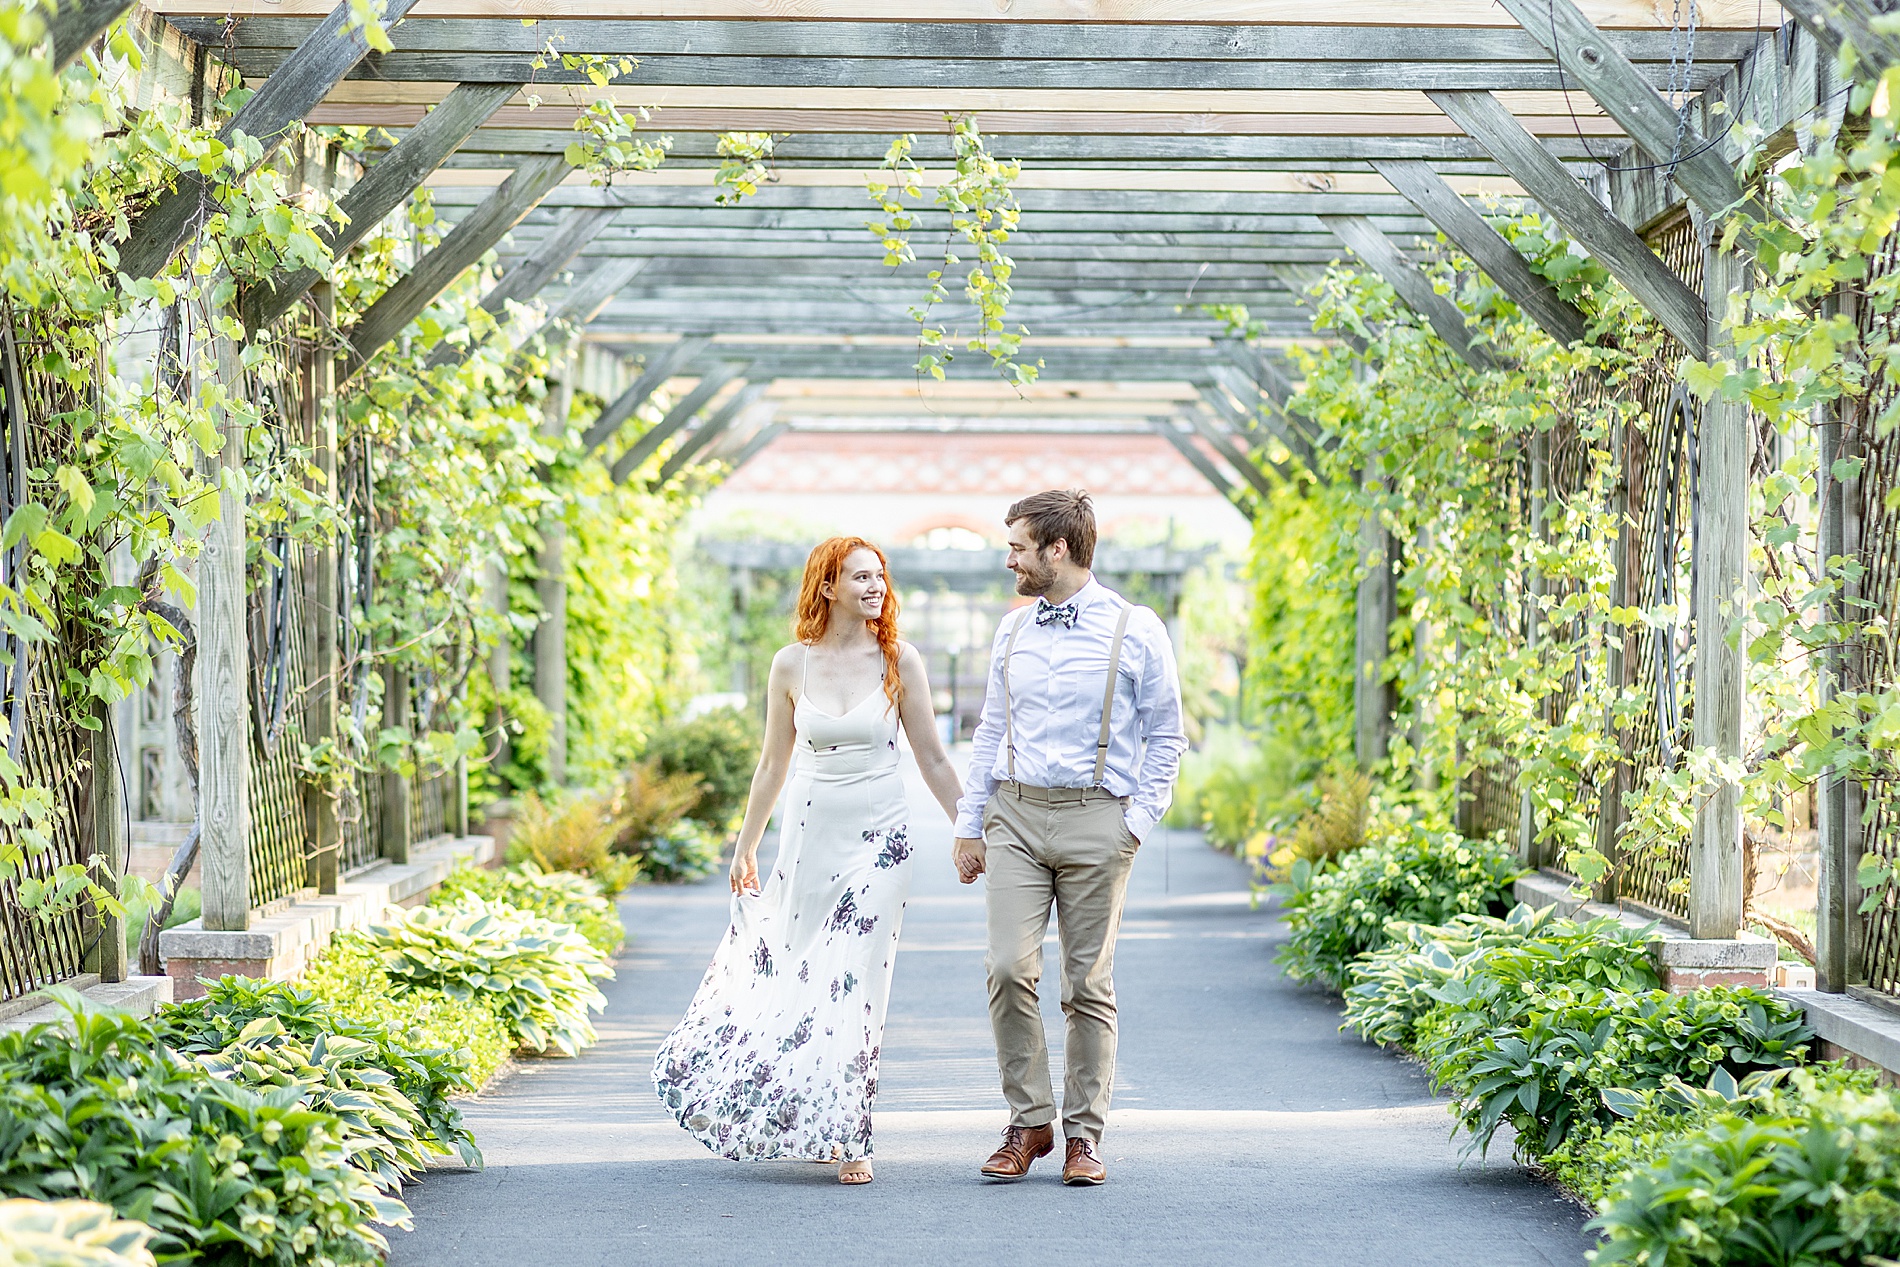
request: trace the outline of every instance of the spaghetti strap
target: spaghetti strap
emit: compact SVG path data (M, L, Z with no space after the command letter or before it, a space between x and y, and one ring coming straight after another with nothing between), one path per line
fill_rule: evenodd
M803 653L801 668L801 678L799 694L800 703L806 698L808 677L810 644L800 643Z

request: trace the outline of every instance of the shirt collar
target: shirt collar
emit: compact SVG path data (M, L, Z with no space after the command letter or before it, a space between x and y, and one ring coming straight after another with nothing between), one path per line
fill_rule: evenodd
M1085 610L1101 596L1107 592L1105 587L1091 574L1090 579L1066 601L1076 607L1078 614Z

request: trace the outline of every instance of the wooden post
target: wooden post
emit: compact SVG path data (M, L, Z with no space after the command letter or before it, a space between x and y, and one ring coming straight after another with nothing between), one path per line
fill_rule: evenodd
M1546 541L1545 515L1548 484L1548 433L1539 430L1530 440L1530 527L1533 538L1541 545ZM1540 566L1531 561L1525 568L1526 617L1525 634L1527 649L1534 650L1542 643L1543 599L1546 592L1546 581ZM1537 840L1535 810L1528 789L1520 790L1518 849L1521 862L1528 867L1542 866L1543 861ZM1549 701L1539 701L1540 720L1549 723Z
M540 528L542 545L537 555L536 593L542 609L542 621L534 636L534 669L536 697L551 719L544 773L546 782L557 789L566 783L566 645L565 522L558 502L543 518ZM550 379L543 420L543 435L559 438L566 434L572 387L568 366L558 363L551 372L560 374L559 380Z
M1859 898L1856 875L1863 839L1860 786L1838 769L1830 769L1820 782L1818 811L1819 878L1817 888L1817 984L1821 990L1837 993L1866 980L1858 937L1864 927L1856 912ZM1832 559L1857 557L1860 550L1860 478L1849 465L1836 472L1836 462L1852 462L1863 455L1861 401L1845 396L1833 408L1822 406L1819 471L1821 506L1819 552L1824 569ZM1824 703L1863 680L1859 638L1831 645L1823 656L1821 686ZM1838 580L1842 588L1829 600L1827 619L1836 624L1859 619L1860 584L1851 574ZM1858 325L1858 296L1846 291L1839 301L1840 314Z
M1427 687L1414 700L1412 741L1417 763L1414 776L1415 786L1422 791L1435 791L1439 783L1439 769L1430 754L1437 717L1436 692ZM1429 524L1419 526L1416 534L1412 569L1417 579L1412 586L1414 604L1428 603L1426 592L1432 579L1431 560L1435 537ZM1413 622L1414 659L1419 680L1428 684L1432 679L1437 629L1426 614Z
M1610 868L1593 889L1597 901L1612 903L1618 901L1620 884L1617 840L1624 820L1622 798L1628 777L1623 745L1625 737L1612 716L1605 716L1605 732L1616 739L1619 757L1600 789L1595 848L1610 862ZM1620 423L1614 426L1610 445L1617 464L1610 502L1616 533L1611 605L1621 607L1631 606L1629 565L1631 538L1628 509L1629 477L1627 433ZM1612 690L1620 691L1628 684L1624 640L1628 632L1605 623L1606 674Z
M407 776L400 769L385 769L381 775L381 853L386 860L398 864L408 863L412 836L410 784ZM410 731L410 675L407 666L391 662L383 666L384 689L382 727L400 731L407 735Z
M1358 532L1359 560L1363 573L1357 588L1355 639L1355 756L1360 769L1368 770L1386 757L1391 727L1391 708L1383 667L1389 648L1389 631L1392 615L1391 553L1389 536L1376 509L1364 512ZM1362 486L1375 497L1384 486L1369 466Z
M490 606L501 618L500 632L488 655L488 675L495 704L488 722L495 730L494 765L499 768L512 760L512 746L507 727L508 718L504 700L512 688L512 630L509 623L510 603L509 589L510 577L505 558L495 554L485 566L485 584Z
M207 473L219 480L219 518L205 529L198 567L198 698L200 710L200 794L202 905L203 928L213 931L245 931L250 908L250 804L251 727L248 691L250 675L245 555L246 513L244 482L245 428L231 410L223 410L220 448ZM221 335L214 337L218 384L233 395L243 393L245 378L237 343Z
M91 830L94 861L91 870L94 883L117 898L128 852L127 822L112 707L97 700L92 713L100 728L91 733ZM128 969L124 917L100 910L98 940L87 957L86 970L97 972L103 982L124 981Z
M1747 599L1746 557L1749 439L1746 403L1715 400L1706 407L1699 433L1700 522L1695 537L1695 618L1694 743L1726 760L1739 760L1746 671L1744 652L1730 626L1745 616ZM1738 785L1726 781L1706 789L1697 813L1690 852L1689 923L1694 938L1734 938L1742 923L1742 825ZM1708 337L1713 356L1733 356L1733 344L1720 323L1731 293L1743 283L1743 262L1737 254L1719 249L1719 236L1705 226L1705 298L1710 316Z
M306 741L314 746L337 737L339 670L338 553L334 538L304 548L304 608L308 630L306 663L309 689L304 720ZM336 430L333 391L334 360L317 338L303 358L305 425L322 497L337 496ZM307 884L325 894L336 894L339 885L340 827L334 790L312 783L305 786ZM320 336L329 333L333 315L333 289L326 281L311 288Z

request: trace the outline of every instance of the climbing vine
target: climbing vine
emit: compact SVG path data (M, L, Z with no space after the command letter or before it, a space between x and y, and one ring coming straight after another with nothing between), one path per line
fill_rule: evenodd
M1021 175L1020 164L992 156L973 116L947 116L956 160L951 171L935 183L933 201L950 219L944 244L928 273L925 294L908 312L918 329L916 372L941 381L954 357L953 334L936 310L950 295L945 280L966 263L958 244L975 251L962 277L964 293L975 315L976 329L965 342L966 351L987 355L1001 378L1019 388L1034 381L1042 366L1040 358L1031 364L1019 358L1026 328L1008 329L1007 314L1015 265L1005 249L1021 218L1013 184ZM926 172L912 156L916 137L907 133L893 141L876 174L867 180L867 192L885 218L866 223L884 251L884 263L894 269L917 259L909 237L922 223L910 203L921 201Z

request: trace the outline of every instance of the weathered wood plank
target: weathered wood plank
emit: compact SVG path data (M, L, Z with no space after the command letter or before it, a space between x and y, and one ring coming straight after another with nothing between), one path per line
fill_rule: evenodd
M1286 414L1269 392L1265 399L1272 402L1249 417L1245 425L1249 430L1256 423L1277 439L1295 459L1317 478L1321 473L1316 446L1306 433L1300 421ZM1264 357L1252 357L1244 363L1253 368L1242 368L1240 364L1211 364L1206 372L1234 398L1244 403L1261 401L1260 382L1255 376L1268 367ZM1290 386L1282 400L1291 398Z
M357 181L338 202L338 208L348 219L342 227L327 225L323 233L334 256L341 257L378 224L510 97L511 89L506 85L460 84ZM282 315L320 278L315 269L293 271L269 287L257 287L245 296L244 324L248 330L260 330Z
M303 725L305 742L317 746L337 736L340 658L340 613L338 609L338 547L335 537L327 536L304 546L304 565L307 687ZM300 371L304 378L304 436L316 474L311 491L320 498L337 494L337 409L334 393L334 360L325 349L313 347L306 353ZM339 891L341 830L335 795L320 780L304 783L307 870L306 883L327 895ZM318 282L310 295L319 323L327 329L334 321L334 292L330 283Z
M1283 190L1016 189L1026 225L1030 216L1069 213L1251 215L1386 215L1426 224L1425 217L1403 196L1395 192L1323 192ZM625 183L606 186L567 184L547 196L545 207L616 207L635 213L618 222L624 226L641 224L637 212L685 209L697 213L697 224L742 225L755 216L792 210L830 210L858 217L860 222L877 211L858 185L764 185L740 207L724 208L712 204L712 190L704 186ZM432 184L434 200L441 208L475 203L485 198L493 186Z
M1585 339L1587 323L1581 312L1560 297L1552 286L1534 273L1520 254L1426 163L1415 161L1378 161L1373 167L1416 205L1520 307L1550 335L1567 346Z
M658 86L835 87L939 89L1006 87L1016 78L1024 89L1169 90L1191 82L1204 89L1234 88L1311 91L1449 88L1553 91L1564 86L1561 72L1545 64L1506 62L1230 61L1104 60L971 60L888 58L701 57L660 54L641 58L641 80ZM350 80L379 82L478 81L547 85L588 84L584 69L568 70L556 61L536 70L536 54L416 51L385 54L352 70ZM284 59L279 50L261 49L233 55L235 67L249 79L273 74ZM1703 88L1716 79L1720 63L1693 76ZM1649 75L1666 83L1666 69L1651 63Z
M1652 82L1611 45L1572 0L1498 0L1534 38L1545 44L1567 73L1575 77L1655 162L1673 165L1674 179L1708 216L1716 216L1744 201L1744 192L1721 145L1708 142L1693 125L1671 108Z
M1235 444L1233 439L1199 410L1189 409L1182 414L1229 466L1238 474L1263 498L1271 496L1275 485L1242 449ZM1283 480L1291 475L1281 464L1275 464L1276 471Z
M1369 267L1391 285L1405 303L1428 321L1440 338L1476 370L1485 371L1498 368L1498 359L1489 350L1473 343L1463 314L1450 299L1437 293L1430 279L1367 219L1350 216L1324 216L1320 219Z
M1699 521L1694 537L1695 594L1694 599L1695 641L1693 739L1698 748L1711 748L1720 759L1737 763L1742 757L1743 719L1747 677L1747 651L1729 632L1749 614L1748 544L1751 431L1747 402L1716 399L1707 403L1697 432ZM1701 791L1690 847L1689 923L1692 937L1732 938L1742 926L1745 898L1743 891L1743 824L1738 784L1723 782ZM1733 341L1721 324L1730 296L1747 285L1746 264L1737 253L1720 250L1719 239L1705 250L1705 294L1710 313L1709 342L1712 354L1734 358Z
M362 29L349 29L351 0L343 0L310 34L277 72L258 90L217 134L227 144L239 133L261 142L268 156L369 50ZM126 241L119 247L119 272L138 280L156 274L203 220L212 189L204 176L189 170L135 222ZM395 23L416 0L386 0L386 22Z
M769 380L749 383L690 433L663 465L653 482L654 487L661 487L687 468L707 446L724 434L731 424L761 399L770 386Z
M583 451L591 454L614 436L625 422L671 378L678 374L711 344L710 336L688 334L676 342L649 355L642 375L618 397L606 406L581 438Z
M560 505L551 505L538 527L541 541L535 560L536 571L535 590L543 617L532 638L534 685L536 697L549 718L543 775L555 788L565 785L567 753L567 590L565 568L566 523ZM543 436L559 445L567 436L572 398L572 363L570 357L552 369L541 429Z
M705 372L693 389L670 409L663 418L635 441L613 464L610 473L614 483L623 483L652 457L666 441L676 434L730 382L746 373L749 364L739 361L725 361Z
M411 795L409 781L399 769L385 769L381 774L379 830L380 855L392 864L405 865L410 861L410 851L414 841ZM386 661L381 669L384 686L381 725L383 729L394 729L406 735L411 733L411 675L407 665Z
M250 815L251 711L249 705L249 627L246 585L246 512L243 470L245 426L236 410L224 410L220 420L221 450L207 465L219 483L219 518L204 529L197 573L197 691L200 737L200 856L203 927L216 931L246 930L250 908ZM239 349L230 338L215 338L217 379L235 393L245 379Z
M466 269L479 261L542 197L572 170L561 156L544 156L530 160L450 231L416 266L375 301L344 336L347 349L340 362L339 381L352 377L378 349L395 337Z
M118 18L132 7L132 0L70 0L58 8L47 20L47 29L52 42L53 65L57 69L65 69L89 46L101 37Z
M111 706L96 700L92 714L99 727L90 734L90 831L93 862L90 868L92 880L114 898L122 894L121 882L130 852L122 780L124 776ZM124 917L95 907L99 935L85 962L85 970L97 973L103 982L124 981L128 968Z
M1033 163L1093 164L1140 162L1193 165L1208 170L1215 164L1275 164L1274 170L1301 170L1281 165L1323 161L1327 174L1335 170L1365 171L1371 158L1418 158L1432 161L1441 171L1500 172L1488 152L1463 133L1425 136L1277 136L1151 132L1083 135L1019 133L1009 136L1007 156ZM889 136L870 132L807 132L790 133L776 146L774 158L780 167L841 163L878 164L888 147ZM563 128L495 126L480 128L445 165L481 165L487 155L558 152L571 140ZM669 161L717 158L718 131L690 130L669 123L665 132L675 140ZM921 162L944 162L952 157L949 138L937 133L918 134L913 152ZM1547 136L1544 143L1560 158L1586 159L1585 146L1573 137ZM386 125L391 134L400 137L408 123L399 121Z
M1442 93L1432 98L1473 137L1484 143L1525 189L1639 300L1696 357L1707 355L1707 317L1704 302L1677 277L1630 228L1606 210L1487 93Z
M775 422L762 428L730 457L727 478L743 467L789 429L789 423Z
M970 24L923 21L782 21L632 20L576 16L524 26L518 18L413 16L389 33L396 52L537 53L551 38L563 52L651 56L821 58L953 58L961 60L1132 59L1213 61L1352 60L1375 62L1544 62L1545 47L1517 26L1436 29L1423 38L1415 25L1363 26L1312 24L1264 26L1156 21L1094 25L1079 22ZM192 38L243 51L296 47L314 21L309 18L250 15L226 26L225 18L178 16L172 22ZM1632 61L1666 62L1681 55L1680 40L1664 30L1606 32L1609 43ZM1697 60L1718 63L1741 58L1759 37L1753 31L1698 30Z
M1016 0L1005 7L991 0L919 0L906 14L917 22L1007 26L1176 22L1184 24L1298 26L1311 24L1315 10L1303 0L1170 0L1158 5L1147 0ZM418 17L571 20L576 19L743 21L777 25L788 21L874 22L891 20L890 5L876 0L724 0L592 0L583 16L574 13L571 0L426 0ZM1491 28L1511 25L1489 0L1441 0L1426 6L1411 0L1356 0L1328 12L1332 24L1346 28L1406 26L1437 34L1436 28ZM1669 25L1650 0L1588 0L1588 14L1599 26L1650 32L1665 31ZM1702 31L1754 29L1765 20L1754 0L1702 0L1698 9ZM231 10L230 0L157 0L154 7L168 15L223 16ZM324 13L323 0L273 0L269 12L280 17L308 17Z
M609 207L570 210L552 231L535 243L529 253L514 263L480 300L477 307L497 317L502 316L508 303L526 303L544 289L618 213ZM472 340L462 344L443 343L434 350L426 364L430 368L464 359L477 344Z

